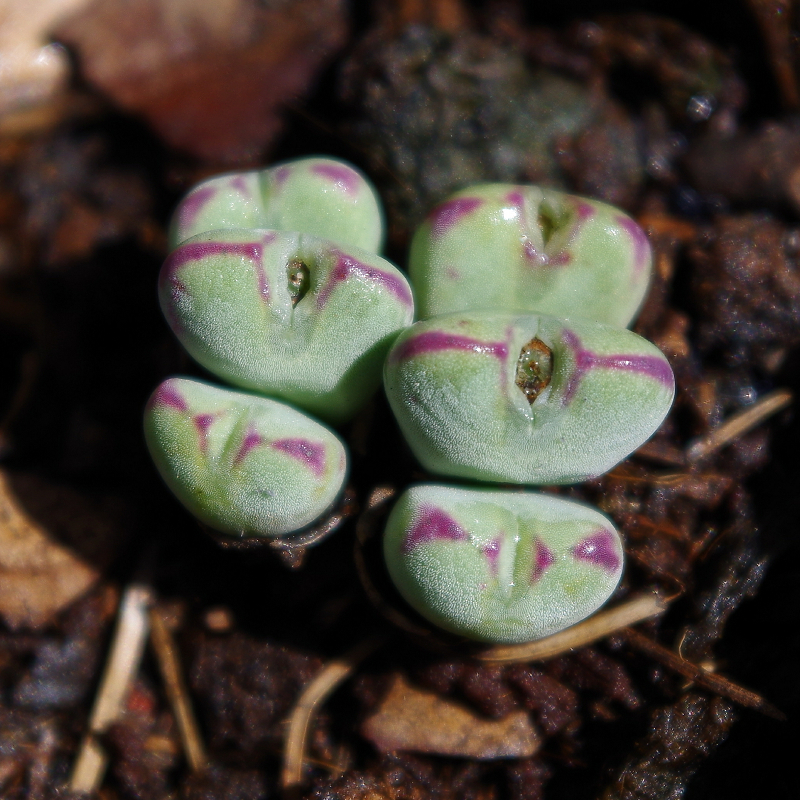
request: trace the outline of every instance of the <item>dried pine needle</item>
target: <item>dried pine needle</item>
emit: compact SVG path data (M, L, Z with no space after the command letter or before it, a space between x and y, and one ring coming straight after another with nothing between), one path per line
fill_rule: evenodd
M613 608L600 612L585 620L563 631L536 641L524 644L495 646L479 653L474 657L488 663L511 663L526 662L554 657L568 651L594 642L628 626L663 613L668 605L668 601L657 593L647 593L633 598Z
M178 729L186 758L191 770L196 772L204 769L206 765L205 751L191 703L174 640L158 609L153 607L150 612L151 639L168 698Z
M655 659L668 668L687 678L699 686L706 688L743 706L757 710L779 720L785 719L785 715L758 694L742 687L732 681L691 662L660 644L650 639L638 631L629 628L619 632L629 646Z
M149 587L139 584L131 584L125 591L120 602L116 626L109 655L91 714L88 729L81 744L79 754L70 777L68 789L71 794L91 794L97 791L106 768L107 756L97 739L121 713L131 685L138 671L149 630L148 610L152 602L152 593Z
M291 713L285 741L281 779L281 787L285 793L289 793L301 783L308 731L314 715L326 698L354 671L358 664L382 644L383 638L375 638L366 640L354 648L342 658L329 662L305 688L296 703Z
M726 446L763 422L771 416L789 406L793 400L793 394L789 391L782 388L765 395L753 404L735 413L706 435L695 440L687 447L686 458L689 463L697 462Z

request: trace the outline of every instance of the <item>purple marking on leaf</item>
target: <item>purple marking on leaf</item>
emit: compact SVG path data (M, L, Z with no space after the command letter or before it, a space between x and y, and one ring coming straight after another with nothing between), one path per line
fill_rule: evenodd
M535 244L530 239L525 238L522 243L523 254L527 262L531 262L537 266L541 266L547 263L547 256L536 248Z
M240 256L254 262L259 294L265 302L269 300L270 292L262 261L263 255L263 247L275 238L275 234L270 234L261 242L190 242L182 245L172 252L165 262L159 278L161 284L169 283L173 304L181 294L186 294L186 289L176 276L177 272L191 262L221 256Z
M231 179L229 184L234 190L243 195L250 195L250 192L247 183L242 175L236 175Z
M180 227L188 227L192 225L205 204L216 194L217 190L215 186L202 186L190 192L180 205L179 218Z
M323 475L325 468L325 450L323 445L301 438L289 438L272 441L271 446L276 449L305 464L314 474L318 478Z
M433 507L422 507L413 526L409 529L402 543L401 550L402 554L408 554L420 545L438 540L463 541L468 541L469 537L466 531L451 517L440 509Z
M150 408L160 405L175 409L179 411L184 412L188 410L188 406L182 395L172 386L171 382L164 382L156 391L151 398L149 405Z
M249 428L246 433L234 458L233 465L238 466L245 457L256 447L263 444L264 440L258 432L251 428Z
M275 169L273 173L275 184L280 188L283 186L291 174L292 168L288 166L282 166Z
M674 388L674 376L669 365L664 359L654 356L631 354L600 355L583 348L577 335L572 330L565 330L563 336L564 344L572 350L575 361L574 372L570 375L564 392L563 405L568 404L573 398L586 373L590 370L596 368L638 373L650 377L670 389Z
M392 363L421 355L447 350L461 350L494 356L504 362L508 354L508 347L506 342L485 342L461 335L444 333L439 331L426 331L406 340L392 351L390 358Z
M548 264L551 266L563 266L569 264L572 260L572 254L565 250L559 252L552 255L548 260Z
M430 214L427 220L430 226L433 237L440 237L450 228L466 216L473 212L484 203L483 199L472 197L462 197L446 201L435 208Z
M574 206L578 219L578 223L583 223L595 214L595 208L590 204L577 199Z
M649 241L645 232L633 219L625 215L619 215L615 219L619 226L627 232L633 244L633 259L634 271L638 277L645 269L650 259L650 253L651 251Z
M264 302L268 304L270 297L270 291L269 284L263 262L263 257L253 262L256 273L258 289L259 295ZM274 238L274 233L264 237L263 242L264 246L268 245Z
M162 278L169 278L188 263L206 258L221 256L240 256L255 261L261 261L263 250L261 243L255 242L209 242L190 242L182 244L172 252L165 262L162 272Z
M326 285L322 288L317 297L317 308L321 309L328 300L333 291L336 284L345 281L352 275L383 285L405 305L413 309L413 299L407 283L399 276L393 275L342 253L338 253L337 263L331 271Z
M498 572L498 565L501 547L503 539L503 534L493 540L482 549L483 554L489 563L490 572L493 576L497 576Z
M535 552L533 565L530 578L532 585L540 580L548 569L555 563L555 558L552 552L541 539L534 539Z
M197 414L192 419L194 425L198 432L199 444L201 453L205 453L207 448L207 440L208 430L215 420L215 415L211 414Z
M311 172L341 187L347 194L357 194L360 184L359 175L351 169L343 165L326 163L318 163L311 166Z
M572 554L577 560L587 562L599 567L611 573L617 572L621 566L621 559L618 547L617 537L609 530L601 529L583 540L572 549Z
M524 196L520 191L516 190L512 190L506 194L505 200L508 204L513 206L517 209L521 209L524 205Z

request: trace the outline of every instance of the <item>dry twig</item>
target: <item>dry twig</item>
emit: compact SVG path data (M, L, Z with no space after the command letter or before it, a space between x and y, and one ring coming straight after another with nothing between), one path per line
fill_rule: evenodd
M329 662L305 688L299 698L290 716L285 742L281 786L285 794L289 794L298 787L302 780L302 769L305 759L306 740L311 721L317 709L324 701L353 671L363 660L382 644L383 638L373 638L365 641L354 648L341 659Z
M686 453L686 458L689 463L697 462L722 448L757 426L774 414L789 406L794 399L790 391L784 389L780 389L767 394L751 405L733 414L721 424L704 436L693 441L688 447Z
M95 793L101 783L107 763L107 756L97 739L121 713L132 682L138 671L149 629L148 609L152 601L151 589L140 584L131 584L125 591L120 601L117 621L110 652L91 714L88 729L83 739L79 753L70 778L68 788L70 793L79 794Z
M180 734L182 744L187 761L192 771L202 771L206 765L206 756L198 725L192 707L188 691L185 683L175 642L158 609L154 607L150 612L151 638L168 699Z
M533 642L516 645L505 645L492 647L476 655L476 659L490 663L505 663L526 662L554 657L570 650L584 646L618 631L628 626L663 613L668 605L668 600L656 593L648 593L631 599L615 607L598 613L580 623L558 633Z
M628 628L619 632L629 645L655 659L668 668L682 675L698 685L730 699L739 704L762 712L774 718L781 720L785 719L784 714L755 692L750 691L723 677L689 661L634 629Z

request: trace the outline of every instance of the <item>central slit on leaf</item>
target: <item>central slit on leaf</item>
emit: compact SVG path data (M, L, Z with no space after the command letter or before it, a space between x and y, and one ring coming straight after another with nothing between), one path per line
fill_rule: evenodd
M539 205L537 219L537 223L540 229L544 247L548 244L555 233L568 222L568 216L562 208L550 205L546 201Z
M525 395L531 405L538 396L549 384L552 376L553 364L553 357L552 350L543 342L536 337L521 348L517 364L515 376L515 383Z
M292 259L287 266L287 279L289 292L293 308L304 297L308 290L310 281L310 273L307 265L298 259Z

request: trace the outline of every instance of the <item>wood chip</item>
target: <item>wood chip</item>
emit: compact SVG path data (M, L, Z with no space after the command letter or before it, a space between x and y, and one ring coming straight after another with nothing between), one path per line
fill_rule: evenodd
M402 675L397 675L388 693L375 712L363 723L362 732L381 752L410 751L483 760L528 757L536 753L541 744L541 738L526 713L522 711L513 712L502 719L488 719L459 703L436 693L411 686Z

